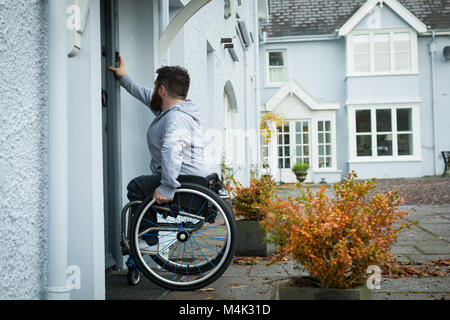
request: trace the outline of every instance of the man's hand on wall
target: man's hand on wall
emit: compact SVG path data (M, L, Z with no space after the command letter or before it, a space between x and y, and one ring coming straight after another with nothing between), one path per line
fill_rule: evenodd
M119 67L117 68L111 66L107 68L109 69L109 70L115 73L116 77L120 79L121 78L126 75L125 67L124 66L124 62L121 56L119 56Z

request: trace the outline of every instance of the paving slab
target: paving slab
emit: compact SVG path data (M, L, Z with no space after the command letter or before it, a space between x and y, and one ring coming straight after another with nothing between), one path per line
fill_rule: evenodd
M241 265L232 263L228 268L223 275L223 276L227 276L244 277L248 276L251 266L249 265Z
M427 224L443 224L450 223L450 220L446 218L441 215L437 214L429 214L431 215L426 215L414 217L415 218L410 217L406 217L405 219L412 222L414 220L418 221L421 225L422 223Z
M120 271L122 272L113 273L108 275L105 280L106 286L106 300L161 300L167 292L167 290L161 288L142 276L140 281L137 286L131 286L127 284L127 271Z
M272 289L273 289L272 283L261 277L248 277L244 278L240 277L227 277L223 276L206 288L199 290L187 292L173 291L168 293L164 298L164 300L270 300L273 293Z
M395 292L389 293L372 291L372 300L450 300L450 294L446 293L401 293Z
M395 245L391 247L391 254L414 254L423 253L420 251L415 247L411 245Z
M427 231L433 234L443 238L445 240L450 242L450 223L436 224L424 223L420 223L420 228L422 228Z
M416 245L419 250L426 254L446 254L446 255L450 254L450 245L448 244L436 244L430 245L427 243L419 243Z
M433 212L438 214L442 214L449 215L450 213L450 205L442 205L440 206L434 206L432 209Z
M421 263L433 261L439 259L450 259L450 254L435 254L437 255L430 254L432 255L426 254L409 254L405 256L411 261L413 261Z
M302 266L294 262L290 261L288 262L282 265L282 266L286 272L290 277L297 277L308 276L309 274L309 272Z
M288 275L282 265L277 264L273 264L269 266L265 265L268 263L264 262L258 264L253 266L252 267L249 273L250 278L251 277L287 277Z
M426 277L422 278L408 277L406 278L383 278L381 284L381 288L379 292L411 292L422 293L433 292L450 293L450 278L446 277Z

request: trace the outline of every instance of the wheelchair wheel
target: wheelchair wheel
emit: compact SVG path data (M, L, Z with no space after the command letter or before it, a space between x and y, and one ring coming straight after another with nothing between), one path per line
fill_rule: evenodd
M143 201L137 209L132 222L130 237L130 247L140 271L149 279L156 284L168 290L187 291L196 290L208 285L216 280L223 274L230 264L235 253L236 239L236 229L233 213L228 205L215 193L210 189L194 184L185 183L176 191L173 201L167 204L159 205L150 197ZM139 244L145 238L159 245L151 251Z

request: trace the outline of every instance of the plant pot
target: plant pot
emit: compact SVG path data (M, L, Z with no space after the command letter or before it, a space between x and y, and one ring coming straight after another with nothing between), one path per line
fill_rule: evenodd
M236 221L237 231L237 242L236 255L241 256L252 256L265 257L269 256L273 254L275 250L274 246L264 241L266 238L266 233L258 221L242 220Z
M294 282L291 281L284 284L281 284L278 288L278 300L371 300L371 291L364 285L354 288L344 289L324 288L304 287L296 286Z
M304 182L306 180L307 172L302 172L300 173L295 173L296 177L299 182Z

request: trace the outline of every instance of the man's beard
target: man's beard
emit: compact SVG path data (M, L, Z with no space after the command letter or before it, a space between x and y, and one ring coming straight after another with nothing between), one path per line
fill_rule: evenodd
M158 93L158 89L157 91L155 87L155 90L154 90L150 105L151 109L152 109L155 111L161 111L163 101L162 100L159 94Z

